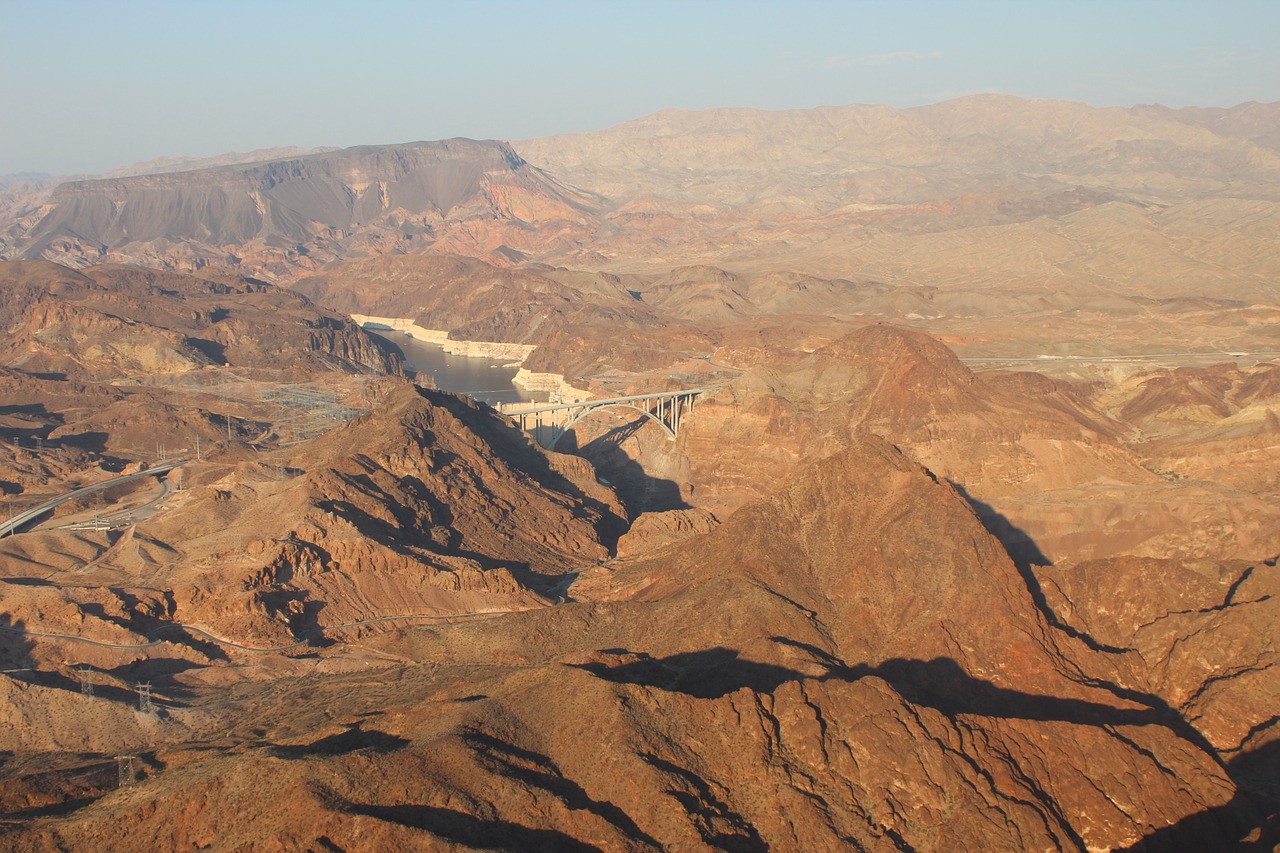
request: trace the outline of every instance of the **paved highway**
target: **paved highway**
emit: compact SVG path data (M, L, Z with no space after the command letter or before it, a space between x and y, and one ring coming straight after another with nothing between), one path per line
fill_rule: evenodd
M1049 361L1090 363L1103 362L1208 358L1218 358L1225 360L1240 358L1264 358L1280 356L1280 352L1205 351L1203 352L1178 352L1104 355L1049 355L993 357L960 357L960 362L968 364L995 363L1006 364L1043 364Z
M377 617L350 623L318 627L301 632L300 636L304 636L381 623L404 620L408 621L425 620L443 621L466 620L513 614L526 611L503 610L499 611L484 611L462 614L411 614ZM247 652L262 653L279 652L308 645L311 640L304 639L285 645L261 648L244 645L221 638L199 627L180 623L168 623L148 633L143 637L154 637L162 632L173 630L185 631L202 637L222 646ZM94 640L76 635L30 631L23 628L0 627L0 633L14 634L30 638L61 640L80 643L102 648L136 650L158 646L166 641L159 639L150 639L144 643L116 644Z
M165 473L183 464L186 460L180 460L151 467L145 470L122 476L78 489L26 510L16 515L0 524L0 537L13 535L19 528L65 503L74 499L133 480Z
M257 653L279 652L308 645L311 640L303 639L296 642L279 646L262 648L244 645L217 636L200 627L179 623L169 623L144 635L148 640L142 643L120 644L108 643L74 635L33 631L19 628L0 627L0 633L15 634L32 638L68 641L112 649L136 650L158 646L165 640L153 638L163 632L175 630L189 632L228 648ZM163 474L183 464L185 459L160 465L144 470L78 489L29 509L0 524L0 536L12 535L14 530L70 500L135 479ZM344 624L318 627L302 632L302 636L395 621L416 621L421 620L448 621L490 617L521 612L504 610L459 614L408 614L377 617Z

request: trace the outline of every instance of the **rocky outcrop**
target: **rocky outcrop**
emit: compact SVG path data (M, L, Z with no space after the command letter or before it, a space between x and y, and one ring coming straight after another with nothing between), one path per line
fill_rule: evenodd
M397 615L469 614L544 606L543 594L567 572L607 559L624 522L620 505L586 462L551 458L494 412L462 397L395 382L370 401L372 411L314 440L232 465L191 466L191 484L167 501L169 511L139 526L134 538L93 561L105 575L160 572L168 592L166 610L135 623L152 631L167 622L197 624L215 635L250 645L282 645L322 626ZM54 534L29 533L19 541L29 564L63 569ZM15 615L36 622L39 614L22 610Z
M668 546L711 531L719 523L714 515L704 510L687 509L642 513L632 524L625 535L618 540L616 553L619 558L633 557Z
M1147 466L1169 480L1211 481L1245 492L1274 495L1280 492L1280 366L1271 363L1248 366L1226 363L1210 367L1144 372L1108 389L1101 401L1118 409L1118 417L1136 430L1133 445Z
M228 275L189 276L130 267L99 266L78 272L47 262L0 262L0 287L8 294L0 310L0 325L7 333L0 345L0 361L32 373L60 374L78 378L149 380L158 374L176 374L211 366L256 367L293 371L300 375L327 371L401 373L400 357L345 318L315 306L302 296L266 284Z
M1117 667L1118 676L1133 679L1134 686L1161 696L1226 756L1260 749L1280 737L1274 712L1280 701L1280 575L1274 559L1259 563L1119 558L1071 565L1042 567L1035 572L1048 603L1063 623L1101 645L1131 653L1125 666Z
M1149 469L1129 445L1127 427L1100 411L1084 388L1031 373L972 373L945 345L921 333L877 324L865 327L809 355L782 356L750 370L698 404L697 415L684 425L680 440L689 461L692 502L722 516L752 497L760 496L804 464L872 434L888 438L940 476L960 486L1021 560L1042 562L1119 555L1247 558L1265 550L1280 527L1280 517L1263 497L1222 484L1168 479Z

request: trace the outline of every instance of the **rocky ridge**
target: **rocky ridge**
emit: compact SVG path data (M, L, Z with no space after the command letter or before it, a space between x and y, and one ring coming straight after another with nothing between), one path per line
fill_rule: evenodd
M304 691L328 710L305 705L289 714L263 708L242 723L261 733L257 741L195 754L176 742L156 753L165 766L132 795L140 804L122 820L103 800L9 838L21 850L52 843L117 845L127 837L161 845L219 838L233 850L263 843L251 827L282 826L268 850L313 845L523 846L527 849L612 849L828 847L947 849L958 841L976 847L1088 849L1127 847L1152 832L1171 833L1188 845L1248 832L1231 806L1238 788L1201 741L1149 696L1109 689L1087 647L1045 624L1018 572L960 495L885 443L872 440L802 472L771 498L752 504L672 557L605 568L585 586L594 601L540 610L496 622L418 629L382 642L405 650L419 665L394 665L373 694L343 675L276 685L279 710ZM277 797L246 797L248 778L270 774Z

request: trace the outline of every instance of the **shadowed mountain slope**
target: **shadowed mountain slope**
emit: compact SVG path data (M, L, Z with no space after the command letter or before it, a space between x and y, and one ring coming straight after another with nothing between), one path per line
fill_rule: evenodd
M311 441L239 462L188 462L182 473L185 488L166 500L166 512L136 524L118 544L104 551L87 539L70 548L62 531L34 532L4 542L0 558L44 578L92 564L95 587L143 584L160 604L142 620L152 631L166 622L200 623L213 633L251 645L276 645L303 637L315 627L404 614L449 614L518 609L546 604L541 596L562 574L607 558L624 522L615 498L583 460L548 455L491 411L456 395L418 389L400 380L369 391L371 412ZM76 593L47 584L6 593L9 611L24 616L43 602L66 599L71 605L47 610L74 621ZM74 623L44 626L75 632Z
M64 260L78 266L95 261L121 261L192 270L209 264L234 266L269 280L319 266L338 257L364 253L465 250L469 254L540 252L560 244L565 235L590 236L590 201L527 165L505 143L457 140L362 147L261 162L162 174L68 182L52 191L42 214L16 244L23 257Z
M50 844L112 846L126 837L161 846L219 838L226 846L266 849L317 846L647 850L666 849L1098 849L1122 847L1217 809L1186 837L1206 845L1242 833L1235 786L1190 728L1148 696L1120 695L1090 678L1088 650L1044 625L1014 566L960 497L885 443L872 441L807 469L771 498L752 504L676 556L605 569L587 585L623 600L567 605L482 623L414 629L383 641L421 664L397 666L373 688L344 675L277 684L271 706L247 712L257 743L198 752L176 743L162 751L166 767L130 796L147 805L121 814L107 797L67 818L49 820L8 838L20 851ZM252 779L268 776L276 797L251 796ZM264 848L261 827L281 827Z

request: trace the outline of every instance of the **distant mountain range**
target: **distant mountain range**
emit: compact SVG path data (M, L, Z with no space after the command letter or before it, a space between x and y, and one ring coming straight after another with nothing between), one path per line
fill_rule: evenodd
M1117 221L1185 205L1181 220L1221 216L1213 200L1240 199L1255 202L1248 217L1273 221L1280 198L1280 104L1244 104L1230 109L1096 108L1084 104L981 95L910 109L858 105L772 112L746 109L662 112L600 132L503 143L461 139L303 153L298 149L276 149L201 161L175 159L141 164L109 177L29 186L25 204L0 201L0 257L53 260L78 266L109 260L186 270L228 265L273 281L288 282L341 258L400 253L457 253L505 266L536 260L576 268L651 271L698 263L726 264L742 269L841 275L898 252L900 240L979 227L1007 228L1031 220L1061 221L1082 210L1100 208ZM881 269L888 278L914 273Z

